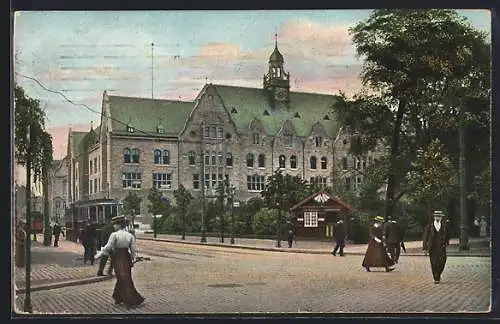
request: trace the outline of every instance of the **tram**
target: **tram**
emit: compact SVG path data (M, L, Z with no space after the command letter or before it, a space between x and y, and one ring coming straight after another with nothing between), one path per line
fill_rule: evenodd
M87 222L94 224L98 230L108 222L113 217L117 216L118 208L118 202L113 199L97 199L86 201L73 203L71 207L66 210L65 221L67 239L76 242Z

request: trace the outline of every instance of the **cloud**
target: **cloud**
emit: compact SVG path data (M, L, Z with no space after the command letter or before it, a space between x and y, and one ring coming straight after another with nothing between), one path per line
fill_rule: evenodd
M297 58L312 58L316 57L327 58L334 58L348 56L354 54L354 48L351 41L351 38L348 33L348 26L340 25L326 25L308 21L301 21L297 22L291 22L284 25L279 34L279 47L286 51L290 57Z
M99 66L92 66L80 68L76 67L59 67L42 72L41 76L43 81L49 82L72 81L82 81L86 80L93 81L101 79L131 80L137 80L141 76L131 71L126 70L110 65L101 65Z

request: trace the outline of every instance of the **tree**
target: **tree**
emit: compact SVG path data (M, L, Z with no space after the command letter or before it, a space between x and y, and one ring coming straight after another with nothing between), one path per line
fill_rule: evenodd
M51 242L52 235L52 231L50 229L50 204L49 190L50 176L51 168L53 160L53 155L52 138L50 134L44 131L41 136L41 141L42 147L40 161L41 159L42 175L43 185L44 207L44 245L49 246Z
M180 184L178 189L174 191L174 196L176 200L176 205L178 210L181 215L182 219L182 240L185 240L186 226L186 219L187 209L193 199L193 197L190 192L186 190L184 186Z
M148 195L148 199L150 203L148 206L148 210L153 214L153 225L152 223L153 231L153 235L155 239L160 228L162 228L163 224L166 220L169 213L168 211L169 205L167 201L163 199L162 194L158 189L153 187L150 191ZM157 215L162 215L161 219L157 221Z
M463 101L462 84L467 83L471 92L485 93L485 84L476 81L484 78L484 66L488 64L485 48L485 34L475 30L453 10L434 9L430 10L398 10L380 9L374 11L368 19L359 23L350 30L358 55L364 59L361 78L365 88L350 101L343 94L338 102L333 108L341 122L352 136L351 153L358 154L376 148L378 144L388 149L387 187L385 201L386 205L384 213L386 217L393 213L395 203L408 189L406 176L418 149L427 147L433 139L432 133L442 128L438 121L448 120L457 113L460 104L456 101Z
M278 211L277 216L276 228L277 238L277 247L281 247L280 236L282 221L282 212L287 211L302 199L306 197L311 191L306 181L297 176L292 176L288 174L284 175L281 170L276 170L273 175L267 178L265 189L261 192L261 196L263 197L265 204L268 209L273 209Z
M129 192L129 193L123 200L123 210L125 215L130 215L131 217L131 222L133 226L134 224L134 220L137 213L140 212L140 207L142 199L142 198L138 196L135 192Z
M424 150L419 150L415 161L413 162L412 167L408 173L408 179L412 189L410 196L417 202L425 202L428 207L428 215L429 219L434 209L438 206L443 207L442 205L445 204L451 187L456 183L456 174L450 160L447 155L443 154L443 146L438 139L432 141L430 145Z

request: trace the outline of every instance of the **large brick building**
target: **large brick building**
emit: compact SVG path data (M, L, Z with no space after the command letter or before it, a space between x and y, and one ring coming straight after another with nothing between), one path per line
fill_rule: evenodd
M265 179L277 169L330 187L334 160L343 170L356 163L361 168L371 161L372 156L368 156L362 161L347 157L348 138L342 136L340 127L330 109L337 97L330 95L295 92L290 91L290 74L285 71L283 57L276 46L270 57L262 88L251 88L212 84L206 84L193 101L181 101L113 96L103 92L101 125L87 133L70 131L68 140L69 196L71 202L105 198L123 199L131 190L142 197L141 215L147 214L147 193L154 185L173 201L173 192L181 183L197 197L204 179L206 189L205 194L210 195L227 174L235 187L237 200L245 200L257 196L264 187ZM346 177L347 185L356 186L362 181L360 177L354 178Z

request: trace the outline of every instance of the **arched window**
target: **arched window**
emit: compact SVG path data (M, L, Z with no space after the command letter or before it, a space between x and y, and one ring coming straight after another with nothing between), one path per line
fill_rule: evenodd
M218 127L218 132L217 137L219 138L223 138L223 127Z
M284 155L280 155L279 158L279 168L285 168L286 166L286 159Z
M131 163L131 153L130 149L126 148L125 148L123 152L124 162L125 163Z
M195 165L196 163L196 155L194 151L190 151L188 154L188 160L190 165Z
M316 169L317 167L317 158L315 156L311 156L310 161L310 169Z
M133 148L131 151L132 164L133 163L139 163L140 161L140 152L138 148Z
M296 169L297 167L297 157L294 155L293 154L290 158L290 166L292 169Z
M163 153L163 157L162 155L163 160L163 164L170 164L170 155L168 150L164 150Z
M258 167L265 167L265 155L263 154L259 154L258 159Z
M217 132L216 134L217 130L217 127L215 126L211 126L211 132L210 137L212 138L216 138Z
M226 166L228 166L232 167L233 165L233 158L231 153L227 153L226 156Z
M326 157L322 157L321 160L321 169L327 169L327 159Z
M252 153L248 153L246 157L247 167L253 167L254 165L254 155Z
M154 151L154 164L160 164L161 162L161 151L157 149L155 150Z

